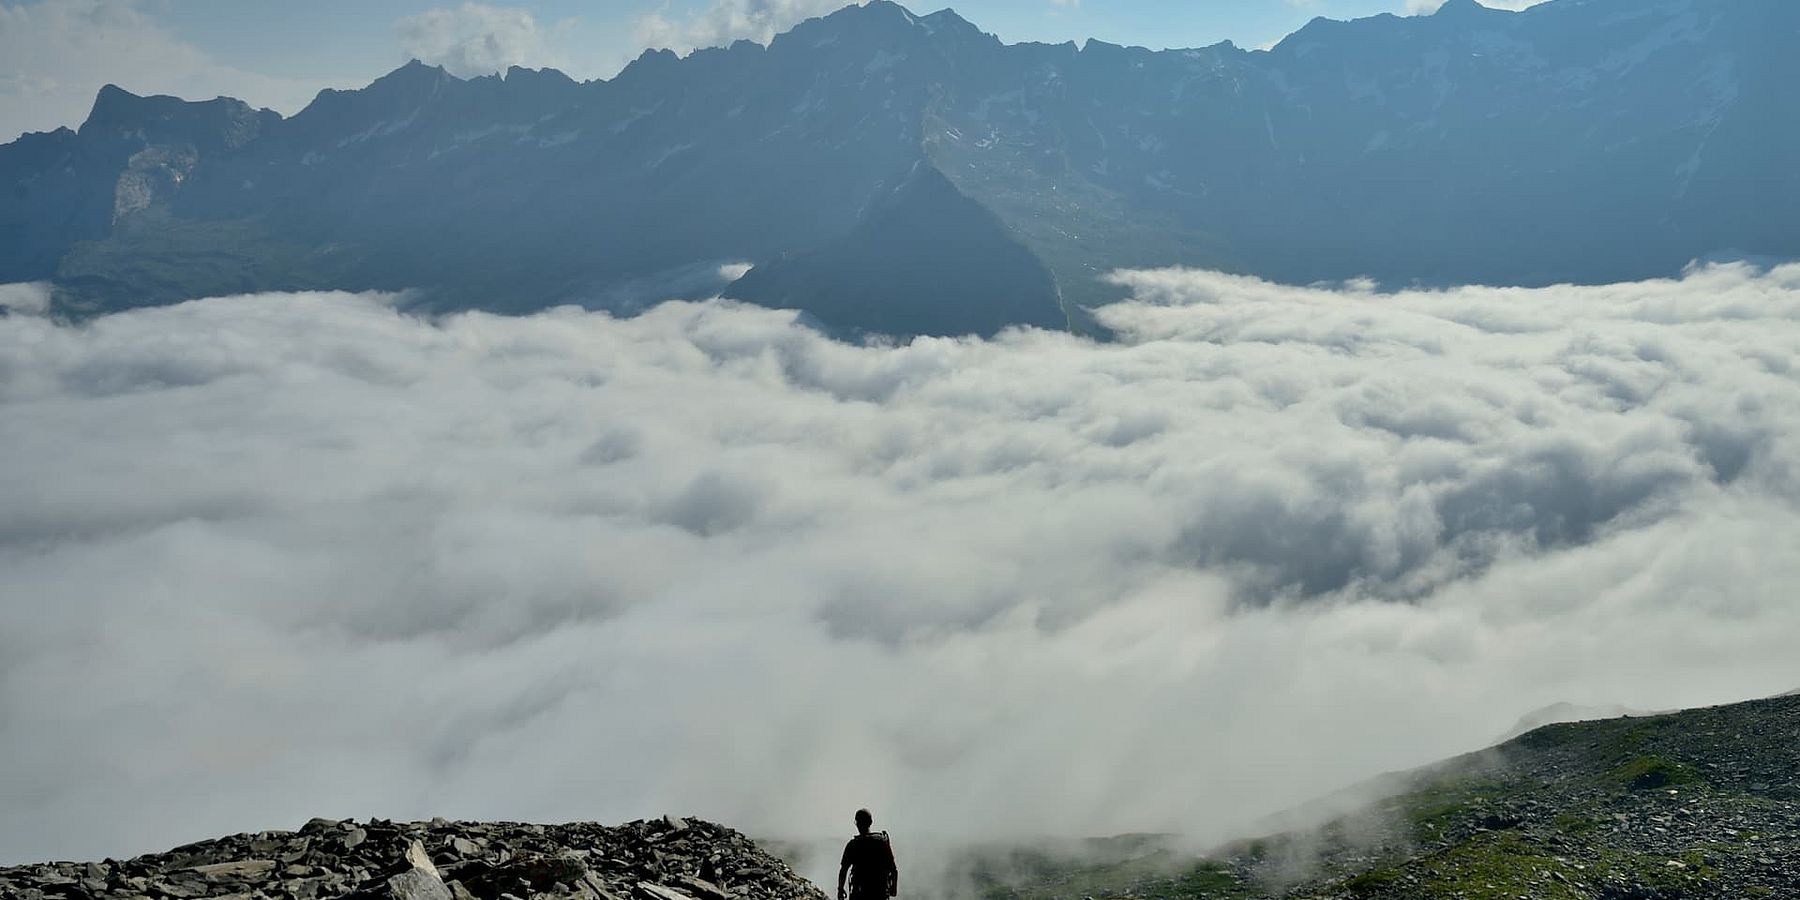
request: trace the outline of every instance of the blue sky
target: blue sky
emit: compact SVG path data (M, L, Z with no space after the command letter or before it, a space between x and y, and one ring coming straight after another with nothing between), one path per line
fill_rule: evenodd
M763 39L801 19L840 7L846 0L568 0L468 3L427 0L312 0L302 3L249 0L0 0L0 141L24 131L79 125L100 85L112 82L139 93L169 93L197 99L225 93L292 114L323 87L358 87L415 55L464 75L509 64L558 67L579 78L607 77L649 44L686 48L738 38ZM1228 39L1248 47L1268 45L1316 16L1339 18L1430 10L1441 0L960 0L956 11L1009 42L1082 40L1088 37L1153 47L1200 46ZM1527 6L1531 0L1486 0L1490 5ZM909 4L917 13L940 8L934 1Z

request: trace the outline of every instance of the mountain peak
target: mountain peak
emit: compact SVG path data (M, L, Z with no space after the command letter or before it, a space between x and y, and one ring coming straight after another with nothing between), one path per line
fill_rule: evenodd
M441 90L447 83L464 81L451 74L442 66L425 64L416 58L370 83L362 92L371 97L381 97L408 103L417 103Z
M887 27L912 27L920 21L906 8L890 0L870 0L864 4L853 3L823 17L823 21L834 24L843 23L875 23Z
M419 83L434 81L440 78L452 77L442 66L425 64L417 58L412 58L406 63L376 80L377 84L384 82Z
M554 84L559 86L575 83L574 79L558 69L549 67L534 69L514 65L506 69L503 80L509 84L521 83L526 84Z
M845 7L846 10L861 9L867 12L890 16L898 15L910 24L918 19L910 11L900 4L891 0L868 0L868 3L850 5Z
M983 31L976 25L947 7L925 15L916 15L902 5L891 0L871 0L867 4L847 6L807 25L821 26L827 30L814 33L828 40L856 35L862 39L879 41L912 40L924 37L940 45L960 46L975 43L1000 43L998 38Z
M956 13L954 9L947 7L918 18L918 21L934 31L946 28L980 30L973 23Z
M1452 18L1483 14L1493 11L1476 0L1446 0L1433 15L1437 17Z
M107 83L99 89L83 127L107 123L121 118L127 110L137 105L143 98L112 83Z
M80 128L81 133L92 135L104 133L137 141L182 140L198 146L236 146L254 137L269 119L279 119L279 115L270 110L256 111L241 100L224 96L202 101L190 101L168 95L138 95L109 82L99 89L89 115Z
M301 131L320 135L346 128L356 131L367 129L375 123L404 117L423 107L450 85L465 83L440 66L428 65L415 58L358 90L323 89L308 106L293 117Z
M670 69L681 62L681 57L672 50L665 48L647 48L637 57L623 68L612 80L616 83L629 83L640 78L653 78L656 73Z
M823 16L807 19L788 31L775 35L768 46L772 50L794 47L827 47L836 45L866 47L871 44L887 45L913 39L925 33L918 18L902 6L889 0L871 0L867 3L852 3Z
M1001 42L997 36L983 31L980 27L959 15L953 9L945 8L918 18L918 25L941 44L947 41L954 44L984 44L1000 47Z

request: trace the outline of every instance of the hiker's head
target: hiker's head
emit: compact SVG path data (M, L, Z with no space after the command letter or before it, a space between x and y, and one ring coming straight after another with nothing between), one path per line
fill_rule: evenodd
M855 821L859 831L867 833L872 825L872 814L866 809L859 809L855 814Z

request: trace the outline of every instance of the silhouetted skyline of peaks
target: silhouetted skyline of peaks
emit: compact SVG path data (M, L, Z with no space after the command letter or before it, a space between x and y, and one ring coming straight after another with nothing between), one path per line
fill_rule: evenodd
M659 299L724 292L771 305L831 311L827 324L924 332L1074 322L1120 293L1101 277L1115 268L1188 265L1298 282L1366 277L1391 285L1594 283L1673 275L1695 257L1800 256L1800 125L1790 115L1800 64L1780 36L1800 31L1800 4L1771 0L1699 5L1691 0L1552 0L1517 13L1454 2L1428 16L1316 19L1265 52L1229 45L1155 51L1098 41L1006 44L949 10L918 16L889 1L844 8L772 38L689 52L649 50L612 78L578 82L557 71L519 68L467 80L415 59L356 91L327 90L289 119L227 99L191 102L104 89L83 129L30 136L0 148L0 181L17 199L0 218L0 280L53 280L61 306L74 313L261 288L411 289L429 307L528 310L566 301L626 312ZM987 281L980 260L937 239L958 234L1007 263L1013 281ZM932 169L966 204L927 188L919 167ZM875 201L909 184L900 212ZM719 279L749 264L755 275L732 287ZM858 271L890 273L874 285Z

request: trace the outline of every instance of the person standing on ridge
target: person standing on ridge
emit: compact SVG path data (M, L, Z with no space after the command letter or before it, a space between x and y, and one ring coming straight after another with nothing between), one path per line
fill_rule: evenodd
M849 900L883 900L897 895L897 867L887 832L871 832L872 815L866 808L856 811L855 820L859 833L847 843L843 853L838 876L837 900L846 900L846 876L849 875Z

